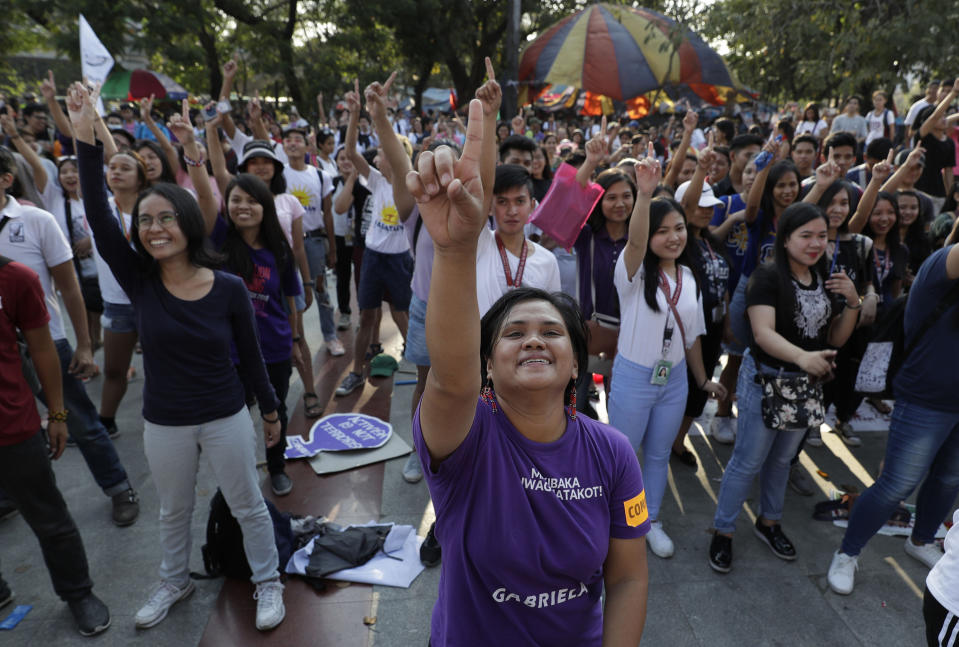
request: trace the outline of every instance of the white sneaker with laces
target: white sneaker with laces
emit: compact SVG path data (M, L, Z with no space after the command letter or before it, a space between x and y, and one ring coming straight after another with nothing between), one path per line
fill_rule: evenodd
M422 479L423 475L419 457L415 451L409 456L402 470L402 474L405 481L409 483L417 483Z
M135 627L142 629L152 627L161 622L167 615L173 604L187 597L195 591L195 585L191 579L182 590L166 580L160 582L145 605L138 611L135 617Z
M327 349L331 356L336 357L342 356L346 353L345 348L341 341L337 338L334 338L327 341L326 344Z
M647 543L651 551L659 557L665 559L674 555L674 546L673 542L663 529L662 522L657 520L652 522L650 530L646 537Z
M716 441L722 444L734 444L736 435L736 419L732 416L715 416L711 424L711 434Z
M283 601L283 594L284 586L278 579L257 583L254 598L257 602L256 623L256 628L261 631L269 630L279 625L285 617L285 607Z
M847 595L853 591L855 579L855 571L858 570L858 556L851 556L837 551L834 555L828 571L827 579L830 587L836 594Z
M906 538L904 548L906 553L924 564L931 569L939 560L944 554L935 542L921 545L915 545L910 538Z

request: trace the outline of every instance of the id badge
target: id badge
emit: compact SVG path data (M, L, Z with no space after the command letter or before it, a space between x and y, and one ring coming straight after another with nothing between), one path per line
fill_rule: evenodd
M650 381L651 385L664 386L667 384L672 369L673 363L665 359L661 359L654 365Z

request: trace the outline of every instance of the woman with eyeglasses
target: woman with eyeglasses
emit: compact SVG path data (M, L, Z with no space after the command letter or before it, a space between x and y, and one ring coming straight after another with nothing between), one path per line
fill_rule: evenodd
M102 149L97 144L92 126L96 113L87 91L80 83L72 85L66 101L77 139L81 189L96 243L111 273L130 297L143 350L146 377L143 392L144 449L158 492L160 503L159 537L162 547L160 581L134 619L138 628L150 628L163 620L173 604L189 596L195 588L189 576L192 516L200 451L206 457L233 516L242 529L244 549L256 588L256 627L263 631L277 626L285 616L272 521L260 491L256 469L254 425L246 406L244 383L250 384L259 403L267 445L275 444L280 438L279 404L268 377L258 342L250 296L241 278L214 269L222 260L207 248L205 215L215 217L217 204L194 140L183 144L197 194L196 201L184 188L160 182L142 193L131 206L130 245L122 225L111 217L104 184ZM182 117L171 118L171 126L190 121L185 100ZM235 369L230 350L235 346L239 359L239 371Z

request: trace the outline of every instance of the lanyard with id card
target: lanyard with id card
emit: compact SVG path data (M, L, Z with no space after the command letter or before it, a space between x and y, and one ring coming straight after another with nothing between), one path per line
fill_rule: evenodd
M681 268L677 266L676 292L672 294L665 274L661 269L659 273L659 287L663 292L670 310L667 314L664 329L662 351L662 356L653 367L650 383L657 386L665 386L668 382L674 363L666 359L672 342L673 328L670 324L670 311L679 327L685 350L685 333L682 321L676 309L682 290L682 279L683 273Z

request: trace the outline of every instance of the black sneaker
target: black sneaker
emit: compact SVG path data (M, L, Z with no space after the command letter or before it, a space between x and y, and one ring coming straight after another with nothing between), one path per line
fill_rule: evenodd
M284 496L290 493L293 488L292 480L283 472L270 474L271 489L276 496Z
M773 553L778 557L784 560L791 561L796 559L797 555L794 547L790 540L786 537L778 523L771 526L767 526L763 524L758 516L754 529L756 536L769 546Z
M0 608L4 607L13 601L14 596L12 591L7 583L0 577Z
M420 548L420 560L424 566L431 567L440 563L441 559L441 547L435 535L435 521L431 526L425 539Z
M137 520L139 512L138 494L132 488L112 496L112 519L116 526L123 527L131 525Z
M709 565L716 571L720 573L728 573L731 571L732 557L732 538L726 536L714 531L712 540L709 549Z
M91 592L79 600L68 601L68 605L76 623L80 634L87 637L97 635L110 627L111 620L109 608Z

